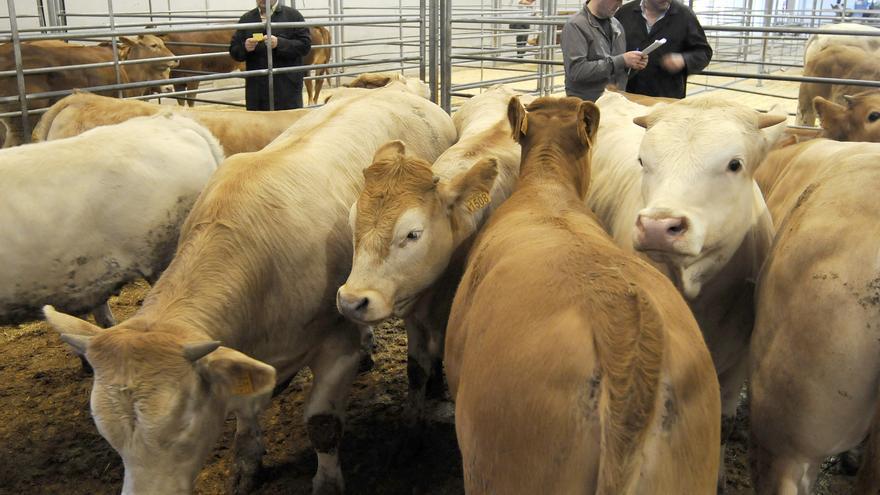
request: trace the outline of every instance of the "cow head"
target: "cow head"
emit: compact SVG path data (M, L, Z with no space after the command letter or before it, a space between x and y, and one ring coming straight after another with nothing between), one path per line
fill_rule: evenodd
M441 275L448 265L452 254L461 241L474 231L472 216L489 203L489 193L498 173L497 162L494 158L483 159L448 183L433 175L430 164L406 153L404 143L392 140L377 151L370 166L364 171L365 187L351 210L350 221L354 236L354 253L352 270L345 284L337 292L337 307L342 314L357 323L372 324L394 315L405 316L410 310L418 295Z
M45 318L61 335L61 339L89 361L94 370L94 381L91 396L91 413L99 432L121 456L125 469L122 493L154 494L191 493L195 479L221 432L222 426L229 411L260 408L266 403L275 385L275 368L214 342L185 342L170 328L133 328L128 321L106 331L75 317L57 312L50 306L45 306Z
M819 116L824 137L840 141L855 141L880 142L880 91L874 90L860 93L853 96L843 96L846 105L841 105L830 101L820 96L815 97L813 101L814 108Z
M119 37L123 44L124 56L120 55L122 59L131 60L135 60L148 59L162 57L173 57L174 55L166 46L161 38L157 36L148 34L135 37ZM162 72L167 71L179 65L179 61L173 60L171 61L159 61L151 64L151 68L157 72Z
M705 282L711 279L727 264L763 211L756 211L756 196L760 198L753 174L767 152L784 130L785 115L761 114L740 104L704 98L694 98L658 108L646 116L636 118L633 122L646 129L639 152L639 161L642 167L642 192L644 208L637 214L633 234L634 248L667 265L673 278L686 297L695 299Z

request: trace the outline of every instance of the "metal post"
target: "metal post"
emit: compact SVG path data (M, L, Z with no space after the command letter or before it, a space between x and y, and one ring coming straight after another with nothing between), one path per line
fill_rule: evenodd
M274 87L273 64L271 41L272 36L271 19L273 13L271 7L271 0L259 0L262 1L266 1L267 5L266 6L266 38L264 43L267 53L267 59L269 103L269 111L274 111Z
M404 33L402 18L403 18L403 0L398 0L398 12L400 20L398 30L399 36L397 37L401 40L399 46L399 56L402 60L404 56L404 45L403 41ZM400 68L401 74L403 74L405 65L401 59Z
M22 71L23 67L20 36L18 30L14 0L7 0L9 19L13 44L17 83L21 113L22 136L21 137L24 143L30 143L30 133L29 118L27 108L26 89L24 75Z
M437 70L439 62L438 55L438 26L439 0L429 0L429 81L428 81L431 94L431 101L437 103L438 101L438 72Z
M122 84L121 70L119 64L118 41L118 36L114 33L111 37L111 46L113 57L115 75L117 84ZM113 12L113 0L107 0L108 8L108 13L111 31L115 31L115 20ZM124 92L121 90L117 90L119 99L124 98Z
M452 36L452 13L451 0L441 0L442 11L441 12L441 79L441 106L448 114L451 110L451 100L452 44L451 40Z
M56 26L59 24L57 12L56 0L49 0L46 4L48 16L48 22L50 26Z
M419 76L420 80L425 81L426 77L426 34L425 32L427 24L426 19L426 0L420 0L419 11Z
M154 0L148 0L148 4L150 23L154 22L153 12L153 8L152 1Z

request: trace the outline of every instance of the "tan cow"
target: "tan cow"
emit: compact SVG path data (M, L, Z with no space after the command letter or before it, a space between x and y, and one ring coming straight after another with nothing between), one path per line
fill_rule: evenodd
M723 439L732 431L740 392L747 373L748 344L754 318L753 290L756 279L773 237L772 223L760 190L752 177L768 150L784 131L785 116L761 114L741 104L711 96L695 96L664 106L644 107L608 91L596 102L602 112L601 138L596 145L593 160L593 185L588 202L621 248L640 251L665 270L689 303L713 356L722 391ZM724 484L723 469L718 483Z
M539 98L526 108L512 100L508 111L511 127L523 150L520 177L514 193L493 214L475 241L453 304L447 330L445 359L449 386L455 402L456 432L462 455L465 491L470 494L714 494L720 441L718 384L709 354L690 311L669 280L646 263L616 246L584 202L590 183L590 157L600 118L596 105L576 98Z
M423 416L426 388L435 396L443 391L441 362L445 329L452 299L463 269L464 259L474 236L494 209L509 196L519 172L520 148L512 138L506 115L507 104L516 92L499 85L471 98L452 116L460 139L432 165L412 155L405 155L401 144L399 160L374 164L365 171L365 187L352 209L350 218L354 239L354 255L351 274L337 293L337 305L343 315L360 324L371 325L393 316L404 317L408 342L411 413L413 423Z
M843 143L819 139L771 152L756 176L767 194L767 203L779 230L758 283L756 322L751 344L750 395L754 485L758 494L811 494L820 465L826 457L854 448L870 433L854 494L875 494L880 492L880 281L880 205L875 197L880 186L880 143Z
M813 101L814 107L819 117L824 137L840 141L855 141L880 142L880 90L871 90L852 95L844 95L845 106L838 104L818 96Z
M227 157L242 152L251 152L260 150L299 120L308 114L309 110L302 109L268 112L238 110L200 109L176 109L172 106L160 105L134 100L123 100L82 92L76 92L55 103L42 117L33 132L32 139L37 142L58 139L77 135L89 129L99 126L116 124L137 116L153 115L163 111L175 111L200 123L210 130L219 140Z
M172 77L185 77L201 75L200 73L224 73L242 69L243 63L234 60L228 53L228 47L235 31L235 29L216 31L176 32L158 35L166 42L168 49L176 55L208 54L222 52L226 56L219 56L199 58L181 59L178 67L172 73ZM174 91L197 90L201 81L192 81L185 83L174 83ZM178 99L179 104L193 106L195 101L185 96ZM223 46L199 46L204 44L211 44Z
M120 454L125 465L123 493L149 494L191 493L197 475L218 437L228 411L237 415L232 484L237 493L249 492L263 452L258 415L277 382L284 383L307 365L315 377L305 411L309 436L318 454L318 468L312 484L316 493L340 493L344 486L338 458L348 391L364 352L359 330L339 316L334 306L335 292L350 270L352 238L345 219L363 184L363 168L389 154L388 140L401 139L418 154L433 160L452 144L456 133L450 118L436 105L412 93L402 83L375 90L340 90L332 101L296 123L287 136L254 153L241 153L226 160L201 194L182 229L177 254L135 315L107 331L47 308L46 318L93 367L92 413L99 431Z
M82 46L55 42L54 44L22 44L23 67L27 69L113 61L112 48L105 46ZM31 94L115 84L117 80L114 68L110 67L78 70L69 70L29 75L25 79L27 93ZM136 60L173 56L159 37L151 35L141 35L137 37L120 37L119 60ZM146 62L120 66L120 79L123 83L165 79L169 77L171 68L177 65L177 61ZM22 122L20 117L9 117L5 122L8 131L3 147L10 147L21 143ZM15 63L12 43L0 45L0 70L15 70ZM0 78L0 96L18 96L17 81L15 77ZM28 100L28 110L48 107L62 97L57 97ZM140 96L147 93L148 88L136 88L123 91L124 96ZM0 104L0 111L13 111L20 110L18 102ZM109 91L101 93L116 97L117 92Z
M329 45L332 43L330 31L324 27L320 26L309 27L312 47L307 55L303 58L303 65L315 65L328 64L331 58L332 48L329 46L318 46L321 45ZM313 105L317 104L322 87L324 83L324 75L329 74L329 68L314 69L315 80L309 79L304 80L308 95L308 104ZM306 71L304 75L308 77L311 71Z
M803 75L813 77L850 79L857 80L876 81L880 80L880 59L877 52L869 52L857 47L846 45L829 45L823 49L816 52L814 56L805 62ZM814 126L816 116L813 106L814 97L820 96L840 104L845 104L844 95L849 95L864 91L864 86L801 82L799 90L796 124Z

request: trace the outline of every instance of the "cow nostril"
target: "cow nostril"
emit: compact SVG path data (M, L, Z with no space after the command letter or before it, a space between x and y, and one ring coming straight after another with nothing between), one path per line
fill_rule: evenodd
M357 311L362 311L366 310L369 305L369 299L365 297L358 302L358 303L355 307L356 312Z
M681 218L676 222L667 228L667 234L671 236L679 236L685 233L688 229L687 222L685 218Z
M678 226L673 226L668 228L668 232L671 234L676 235L681 233L684 229L685 228L681 225L676 225Z

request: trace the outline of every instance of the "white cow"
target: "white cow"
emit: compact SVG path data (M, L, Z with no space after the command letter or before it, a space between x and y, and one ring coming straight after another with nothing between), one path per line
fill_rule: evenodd
M753 285L772 239L772 224L764 200L752 177L770 147L784 131L785 115L763 115L742 105L709 97L695 97L671 104L644 107L608 91L597 101L602 117L593 157L592 184L588 203L604 223L619 246L644 252L666 273L684 295L699 324L716 366L722 393L722 439L731 431L741 388L747 372L748 339L753 325Z
M826 24L819 27L820 30L828 33L814 34L809 37L805 45L804 52L804 62L814 58L818 52L831 45L845 45L857 47L870 53L875 51L880 50L880 30L876 27L866 24L847 22L849 23L838 23ZM873 35L844 35L830 34L842 31L865 32Z
M6 234L0 249L0 319L4 324L39 318L42 305L51 304L76 314L97 310L98 323L107 326L114 324L105 301L121 286L139 277L155 280L170 261L176 247L179 228L200 192L224 157L219 144L209 131L192 120L170 115L133 119L117 126L95 129L73 138L0 150L0 224Z
M354 237L354 254L352 272L337 293L337 304L342 314L357 323L370 325L392 316L405 317L408 341L411 412L414 420L422 416L427 386L432 394L442 393L442 360L445 328L452 301L473 236L494 209L510 195L519 172L520 147L512 138L507 116L508 103L517 93L501 85L468 99L452 117L459 135L459 141L439 157L433 166L401 148L398 159L388 163L377 163L367 169L365 187L351 211L350 221Z
M334 305L336 290L351 269L351 236L346 217L363 184L363 169L390 151L383 143L398 138L422 156L433 160L455 141L455 129L448 115L434 104L410 92L404 84L397 83L375 90L340 89L329 103L298 121L287 133L259 152L238 154L227 159L200 196L183 227L177 255L134 316L106 332L47 307L46 318L78 352L85 354L95 371L91 410L99 431L120 454L125 465L124 492L142 494L191 493L196 476L219 435L228 411L237 415L233 487L237 493L250 491L263 452L258 415L276 384L286 382L307 365L315 378L305 411L309 436L318 454L318 469L312 483L316 493L339 493L344 489L338 455L349 388L363 355L360 331L338 315Z

